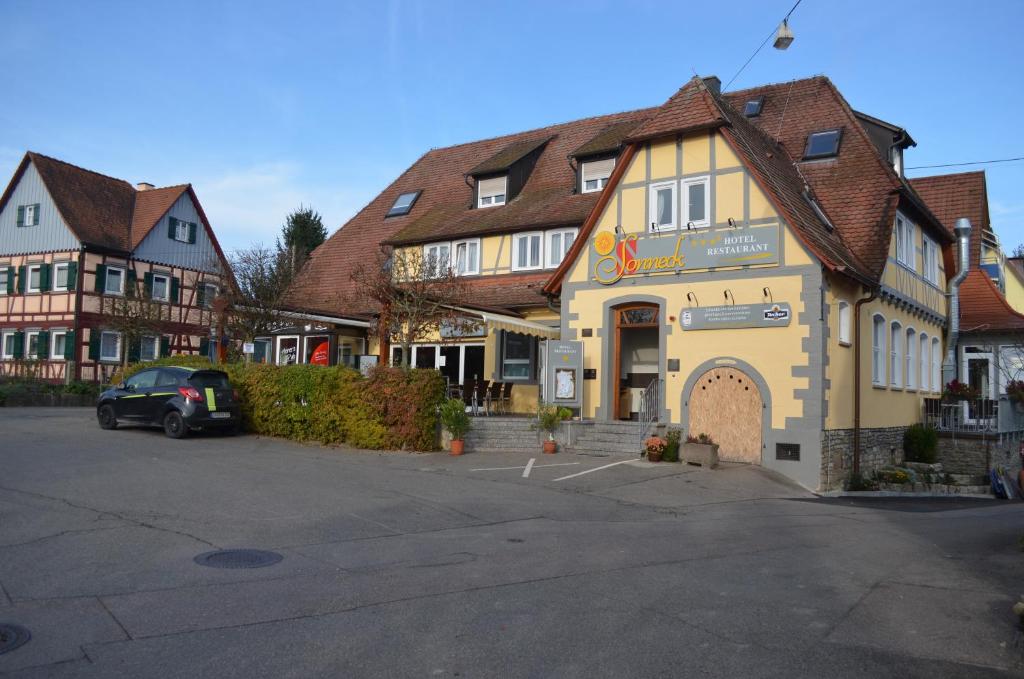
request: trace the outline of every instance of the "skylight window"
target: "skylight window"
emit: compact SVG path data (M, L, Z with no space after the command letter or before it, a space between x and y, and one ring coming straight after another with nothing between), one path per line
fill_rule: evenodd
M841 137L841 129L835 129L812 133L808 136L807 145L805 150L804 159L814 159L831 157L837 155Z
M415 191L401 194L390 209L386 216L388 217L405 215L409 213L421 192Z
M746 101L743 112L745 117L755 117L760 115L764 101L764 97L760 96Z

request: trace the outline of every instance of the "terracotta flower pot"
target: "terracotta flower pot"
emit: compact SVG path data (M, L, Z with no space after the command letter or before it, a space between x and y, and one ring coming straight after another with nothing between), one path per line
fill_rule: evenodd
M647 458L649 462L659 462L662 460L663 452L648 451Z
M553 440L545 440L543 443L543 453L548 454L552 454L556 453L557 449L557 442Z
M450 444L450 455L454 456L458 456L463 454L464 450L464 440L460 439L453 439Z

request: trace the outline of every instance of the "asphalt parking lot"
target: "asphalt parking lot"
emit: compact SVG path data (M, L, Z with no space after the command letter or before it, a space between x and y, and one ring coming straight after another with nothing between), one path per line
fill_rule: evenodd
M174 442L155 430L99 431L88 409L11 409L0 409L0 620L30 629L30 642L0 657L0 673L16 677L693 677L981 677L1021 675L1022 637L1009 608L1024 591L1023 505L982 501L930 502L822 500L760 469L733 465L717 470L564 454L550 456L478 451L456 458L441 454L375 453L301 445L263 438L204 436ZM281 554L279 563L258 569L214 569L193 561L200 554L225 548L256 548Z

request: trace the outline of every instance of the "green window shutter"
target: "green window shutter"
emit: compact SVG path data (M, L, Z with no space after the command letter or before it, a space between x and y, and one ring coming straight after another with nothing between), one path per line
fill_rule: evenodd
M17 211L17 221L16 226L21 227L25 226L24 220L25 216L25 206L18 206Z
M51 280L52 264L42 264L40 267L40 292L48 292L51 288Z
M38 225L40 221L40 204L34 204L34 220L33 225Z
M14 333L13 354L15 359L20 359L24 358L24 348L25 332L19 331Z
M197 229L197 223L189 223L188 237L188 241L191 245L196 243Z
M92 329L90 332L90 338L88 348L88 358L93 361L99 361L100 357L100 351L101 331L97 329Z
M39 332L37 342L37 354L39 359L49 359L50 339L50 332L45 330Z
M77 349L75 341L76 337L74 331L68 331L65 336L64 354L63 357L67 360L77 360Z
M168 217L168 237L172 240L176 238L176 224L177 220L172 217Z
M67 288L70 292L76 290L77 284L77 274L78 266L77 262L70 262L67 269Z
M170 302L176 304L180 303L180 279L176 277L171 277Z
M209 357L209 351L210 347L209 339L205 337L200 338L199 349L199 354L205 357Z
M160 357L166 357L170 356L170 337L166 336L160 336Z
M95 275L95 291L102 293L105 291L106 266L102 264L97 264Z
M148 272L144 274L144 293L146 298L150 299L152 298L153 280L153 276L152 272Z
M13 294L15 290L16 284L16 274L17 272L15 267L9 266L7 269L7 273L6 292L9 294Z
M206 306L206 290L205 285L200 282L197 282L196 296L196 300L197 306L202 308Z
M130 363L136 363L140 361L141 353L141 337L131 342L128 352L128 359Z
M137 293L137 275L134 269L128 269L126 273L125 294L129 297L135 297Z
M18 267L17 286L18 291L20 294L24 294L26 289L27 267L23 265Z

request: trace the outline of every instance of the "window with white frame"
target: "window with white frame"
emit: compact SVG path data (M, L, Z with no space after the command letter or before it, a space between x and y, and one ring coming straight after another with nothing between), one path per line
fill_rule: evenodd
M23 207L24 214L23 221L23 226L31 226L38 225L39 221L39 204L30 204Z
M159 348L160 342L159 337L153 336L143 336L140 340L140 360L145 361L149 361L156 360L159 356Z
M15 331L8 331L1 334L0 339L0 357L6 360L14 359L15 337Z
M60 262L53 265L53 285L52 289L55 291L67 291L69 283L68 279L70 264L69 262Z
M453 246L455 254L455 271L458 276L472 275L478 275L480 272L480 239L469 239L471 240L456 241Z
M606 185L611 174L614 169L616 160L613 158L598 160L583 162L581 167L582 179L582 189L584 193L596 192L602 190Z
M710 226L709 201L710 182L708 177L695 178L682 180L683 201L684 205L683 220L684 225L692 224L695 228Z
M102 331L100 339L100 361L119 361L121 356L121 334L114 331Z
M64 330L52 330L50 337L50 350L49 354L50 358L59 360L65 358L67 351L66 343L67 339L67 332Z
M1004 345L999 347L999 354L998 358L999 364L999 394L1005 394L1007 385L1010 381L1024 381L1024 350L1021 346L1013 345Z
M5 295L8 293L8 289L10 277L10 270L7 265L0 265L0 295Z
M898 262L916 271L916 252L914 238L914 225L903 215L897 212L896 221L896 257Z
M26 266L27 278L26 292L40 292L41 288L42 265L36 264L34 265Z
M518 271L540 269L543 264L543 234L539 232L518 233L513 236L512 261L512 271Z
M26 357L30 359L36 359L39 355L39 331L30 331L25 334L26 350Z
M548 268L554 268L560 265L574 242L578 233L578 228L549 231L547 237L546 255Z
M885 386L885 319L880 315L874 315L873 320L872 345L872 378L873 384L880 386Z
M502 378L506 380L529 380L531 376L531 364L533 353L533 340L530 336L511 332L504 332L502 344Z
M933 392L939 392L943 389L941 371L941 348L939 338L936 337L931 340L931 373L932 377L931 382L931 388Z
M929 351L930 345L926 333L921 333L919 337L919 366L920 382L919 389L924 392L929 391L930 374Z
M190 223L182 220L175 220L175 240L186 243L190 243Z
M168 301L170 294L170 276L163 274L153 273L151 279L151 298L155 300L164 301Z
M850 304L844 301L840 301L838 305L838 341L842 344L851 345L851 309Z
M120 295L124 294L125 272L122 268L108 266L106 268L104 290L105 294L113 294Z
M890 342L890 385L898 388L903 386L903 361L902 354L903 336L901 324L897 321L893 321L891 325Z
M478 196L478 207L490 207L504 205L506 201L507 187L507 176L501 176L488 179L478 180L477 184Z
M214 301L219 293L219 289L217 285L212 283L203 283L203 289L202 306L209 308L212 307Z
M677 225L676 214L677 205L676 194L677 185L674 181L665 183L651 184L649 192L649 211L652 231L661 231L675 229Z
M906 371L905 384L908 389L917 389L917 381L915 373L917 366L916 350L917 346L917 332L912 328L908 328L906 332L906 344L905 353Z
M939 285L938 247L936 243L925 235L922 235L923 247L923 273L926 280L934 285Z
M450 243L435 243L424 246L424 270L427 275L442 275L446 272L450 265Z

